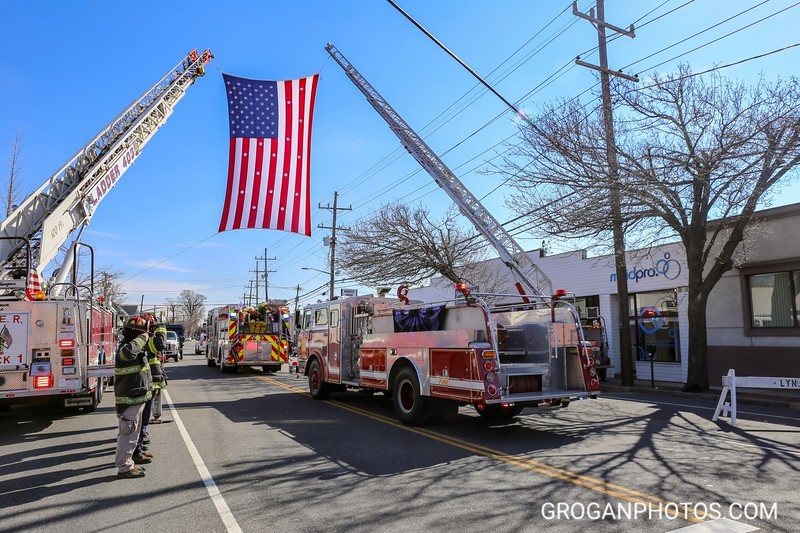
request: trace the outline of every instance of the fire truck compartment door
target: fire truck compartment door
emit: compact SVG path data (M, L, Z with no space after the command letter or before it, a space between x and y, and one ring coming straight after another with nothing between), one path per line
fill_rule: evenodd
M341 304L335 304L330 306L329 310L328 351L327 355L329 368L329 372L338 378L340 364L341 352Z
M242 360L243 362L264 361L272 361L272 347L269 342L257 341L243 341Z

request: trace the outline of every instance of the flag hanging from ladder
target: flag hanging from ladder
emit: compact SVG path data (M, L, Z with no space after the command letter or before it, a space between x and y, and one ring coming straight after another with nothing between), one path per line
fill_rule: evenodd
M219 231L252 228L278 229L311 236L310 206L310 160L313 111L318 75L293 80L277 81L252 80L223 74L228 101L230 136L227 189Z
M38 273L35 269L31 269L29 273L26 289L23 298L25 300L32 301L36 299L36 293L42 291L41 283L41 279Z

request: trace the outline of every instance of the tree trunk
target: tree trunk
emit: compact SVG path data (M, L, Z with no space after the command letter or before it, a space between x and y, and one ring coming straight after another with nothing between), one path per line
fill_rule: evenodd
M690 300L688 308L689 333L688 342L688 372L684 390L690 392L698 392L707 390L709 382L708 377L708 357L706 311L707 298L701 293Z
M684 240L687 256L688 280L688 322L689 326L688 339L688 366L686 382L683 389L688 392L700 392L708 389L707 321L706 312L708 293L705 289L703 279L704 265L701 252L703 248L691 239Z

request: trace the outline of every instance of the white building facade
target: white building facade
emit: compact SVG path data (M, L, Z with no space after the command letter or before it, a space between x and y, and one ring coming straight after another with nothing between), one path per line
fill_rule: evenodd
M758 212L757 218L735 256L736 267L725 274L710 295L707 311L707 323L710 385L719 385L728 368L735 368L738 375L799 377L800 370L800 203ZM687 274L684 248L676 243L627 253L628 282L631 316L627 317L631 330L636 379L685 383L688 365ZM539 250L529 253L532 259L552 281L554 289L565 289L575 295L575 302L586 324L602 319L607 333L612 367L608 374L620 374L618 295L613 256L587 257L585 250L542 257ZM437 277L429 286L410 289L409 298L427 301L435 301L454 297L454 284ZM493 292L515 293L510 272L497 258L486 265L502 290Z

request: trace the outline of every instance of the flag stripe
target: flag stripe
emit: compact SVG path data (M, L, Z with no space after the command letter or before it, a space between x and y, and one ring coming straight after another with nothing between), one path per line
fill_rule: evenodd
M303 149L305 138L305 100L301 96L305 94L306 86L306 80L300 80L296 109L298 116L297 124L298 128L297 138L302 140L298 143L297 150L297 169L296 178L293 184L292 191L293 196L290 202L292 209L290 215L291 231L298 232L299 226L298 222L300 212L299 197L299 190L303 182L305 165Z
M232 138L229 144L229 156L228 175L225 201L223 207L223 212L220 224L219 231L224 231L230 224L229 219L230 213L231 195L233 190L235 190L232 183L235 164L235 150L234 148L236 140Z
M303 165L304 173L301 187L302 191L301 193L300 204L302 208L301 218L303 218L303 231L298 231L310 236L311 232L311 213L310 200L311 196L310 185L310 169L311 159L310 154L312 123L313 125L314 105L318 80L318 76L307 78L310 82L311 90L306 92L305 106L306 110L306 123L305 146L307 146L305 164Z
M311 231L310 200L310 167L312 118L318 75L300 79L274 82L253 80L224 75L229 107L231 138L227 189L219 231L244 228L270 228L310 235Z
M255 153L253 159L253 173L251 194L251 198L249 204L247 227L252 228L257 226L258 208L260 204L261 188L261 172L264 149L263 150L264 142L262 139L258 139L255 148Z

